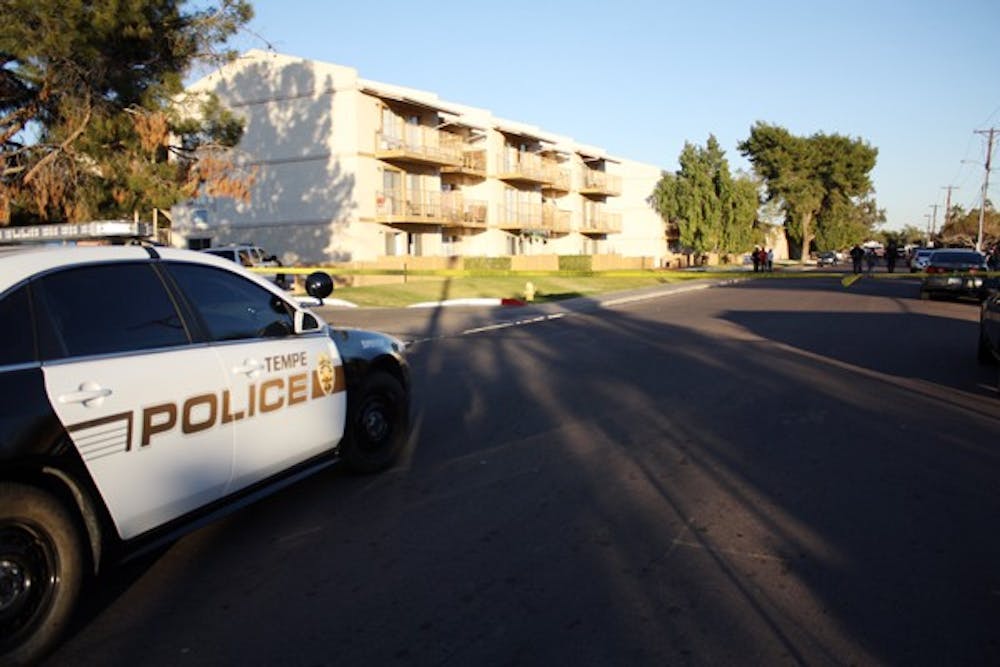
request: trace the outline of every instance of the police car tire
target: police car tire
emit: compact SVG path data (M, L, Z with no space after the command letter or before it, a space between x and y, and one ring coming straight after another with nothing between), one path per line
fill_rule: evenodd
M10 617L0 616L0 664L32 664L44 656L61 636L69 621L82 585L84 561L82 545L75 521L63 505L52 495L35 487L13 483L0 483L0 560L6 568L26 573L33 588L18 605L26 605L26 609L8 609ZM8 579L1 592L5 597L13 594L7 585L16 583Z
M397 458L405 445L408 429L408 413L405 392L399 381L389 373L377 370L367 377L360 386L355 399L349 402L349 410L341 452L341 456L350 470L360 473L374 473L388 468Z

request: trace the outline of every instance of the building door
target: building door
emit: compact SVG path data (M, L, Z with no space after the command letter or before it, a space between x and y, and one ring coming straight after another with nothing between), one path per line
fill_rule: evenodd
M379 210L379 214L388 216L399 215L403 211L402 202L402 182L401 173L397 171L386 168L383 172L383 191L381 196L378 200Z
M386 149L398 147L402 143L401 120L392 110L387 107L382 107L381 116L381 144L379 148Z
M423 255L423 234L417 233L408 233L407 236L408 250L408 254L415 257Z
M414 149L418 149L422 147L420 119L418 115L409 115L407 119L405 131L406 131L406 141L407 147Z
M420 174L407 173L406 178L406 199L408 207L407 213L414 216L421 217L427 215L425 201L425 197L421 187L422 183Z

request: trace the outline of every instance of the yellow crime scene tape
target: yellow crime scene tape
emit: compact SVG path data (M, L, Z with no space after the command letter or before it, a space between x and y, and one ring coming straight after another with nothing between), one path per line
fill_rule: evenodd
M696 272L673 270L637 271L637 273L675 274L686 279L700 278L777 279L835 279L839 277L843 287L849 288L861 279L888 280L920 280L928 274L921 272L898 272L854 273L844 274L840 272L785 270L780 269L770 272L718 271ZM420 275L448 277L478 274L474 271L436 270L378 269L358 269L323 266L293 267L287 265L276 267L247 267L250 271L261 274L280 274L305 276L318 271L333 275ZM967 272L951 274L958 277L1000 278L1000 270L987 272ZM499 273L513 275L558 274L561 272L501 271ZM595 271L586 273L593 275L601 275L606 272ZM627 271L610 271L614 274L631 273Z

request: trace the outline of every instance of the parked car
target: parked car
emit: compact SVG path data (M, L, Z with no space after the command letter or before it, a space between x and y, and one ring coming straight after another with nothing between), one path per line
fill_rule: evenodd
M819 266L830 266L838 263L837 253L833 251L825 251L817 254L817 262Z
M203 249L202 252L224 258L250 269L258 269L280 267L282 265L275 255L266 253L262 248L248 244L231 244ZM262 272L265 277L273 282L283 289L291 288L293 280L281 272Z
M0 369L0 453L0 664L34 664L51 648L68 625L85 581L122 558L176 538L178 534L310 474L341 462L358 471L371 473L391 466L408 439L409 375L401 341L375 332L332 328L270 282L210 253L137 246L73 247L0 247ZM306 280L309 295L322 300L333 290L329 275L316 273Z
M911 272L917 272L925 270L930 256L934 252L934 248L916 248L912 255L909 263Z
M985 296L983 275L987 270L986 260L983 254L974 250L954 248L956 249L936 249L929 257L920 288L920 299L926 299L939 295L974 297L981 300Z
M980 321L978 341L978 360L984 364L1000 364L1000 278L990 278L986 288L986 295L981 306ZM1000 389L1000 371L998 371L997 383Z

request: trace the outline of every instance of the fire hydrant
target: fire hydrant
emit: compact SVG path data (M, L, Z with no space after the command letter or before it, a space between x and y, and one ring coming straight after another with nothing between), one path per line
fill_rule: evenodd
M526 302L532 302L534 299L536 291L535 287L532 282L528 281L525 285L524 294Z

